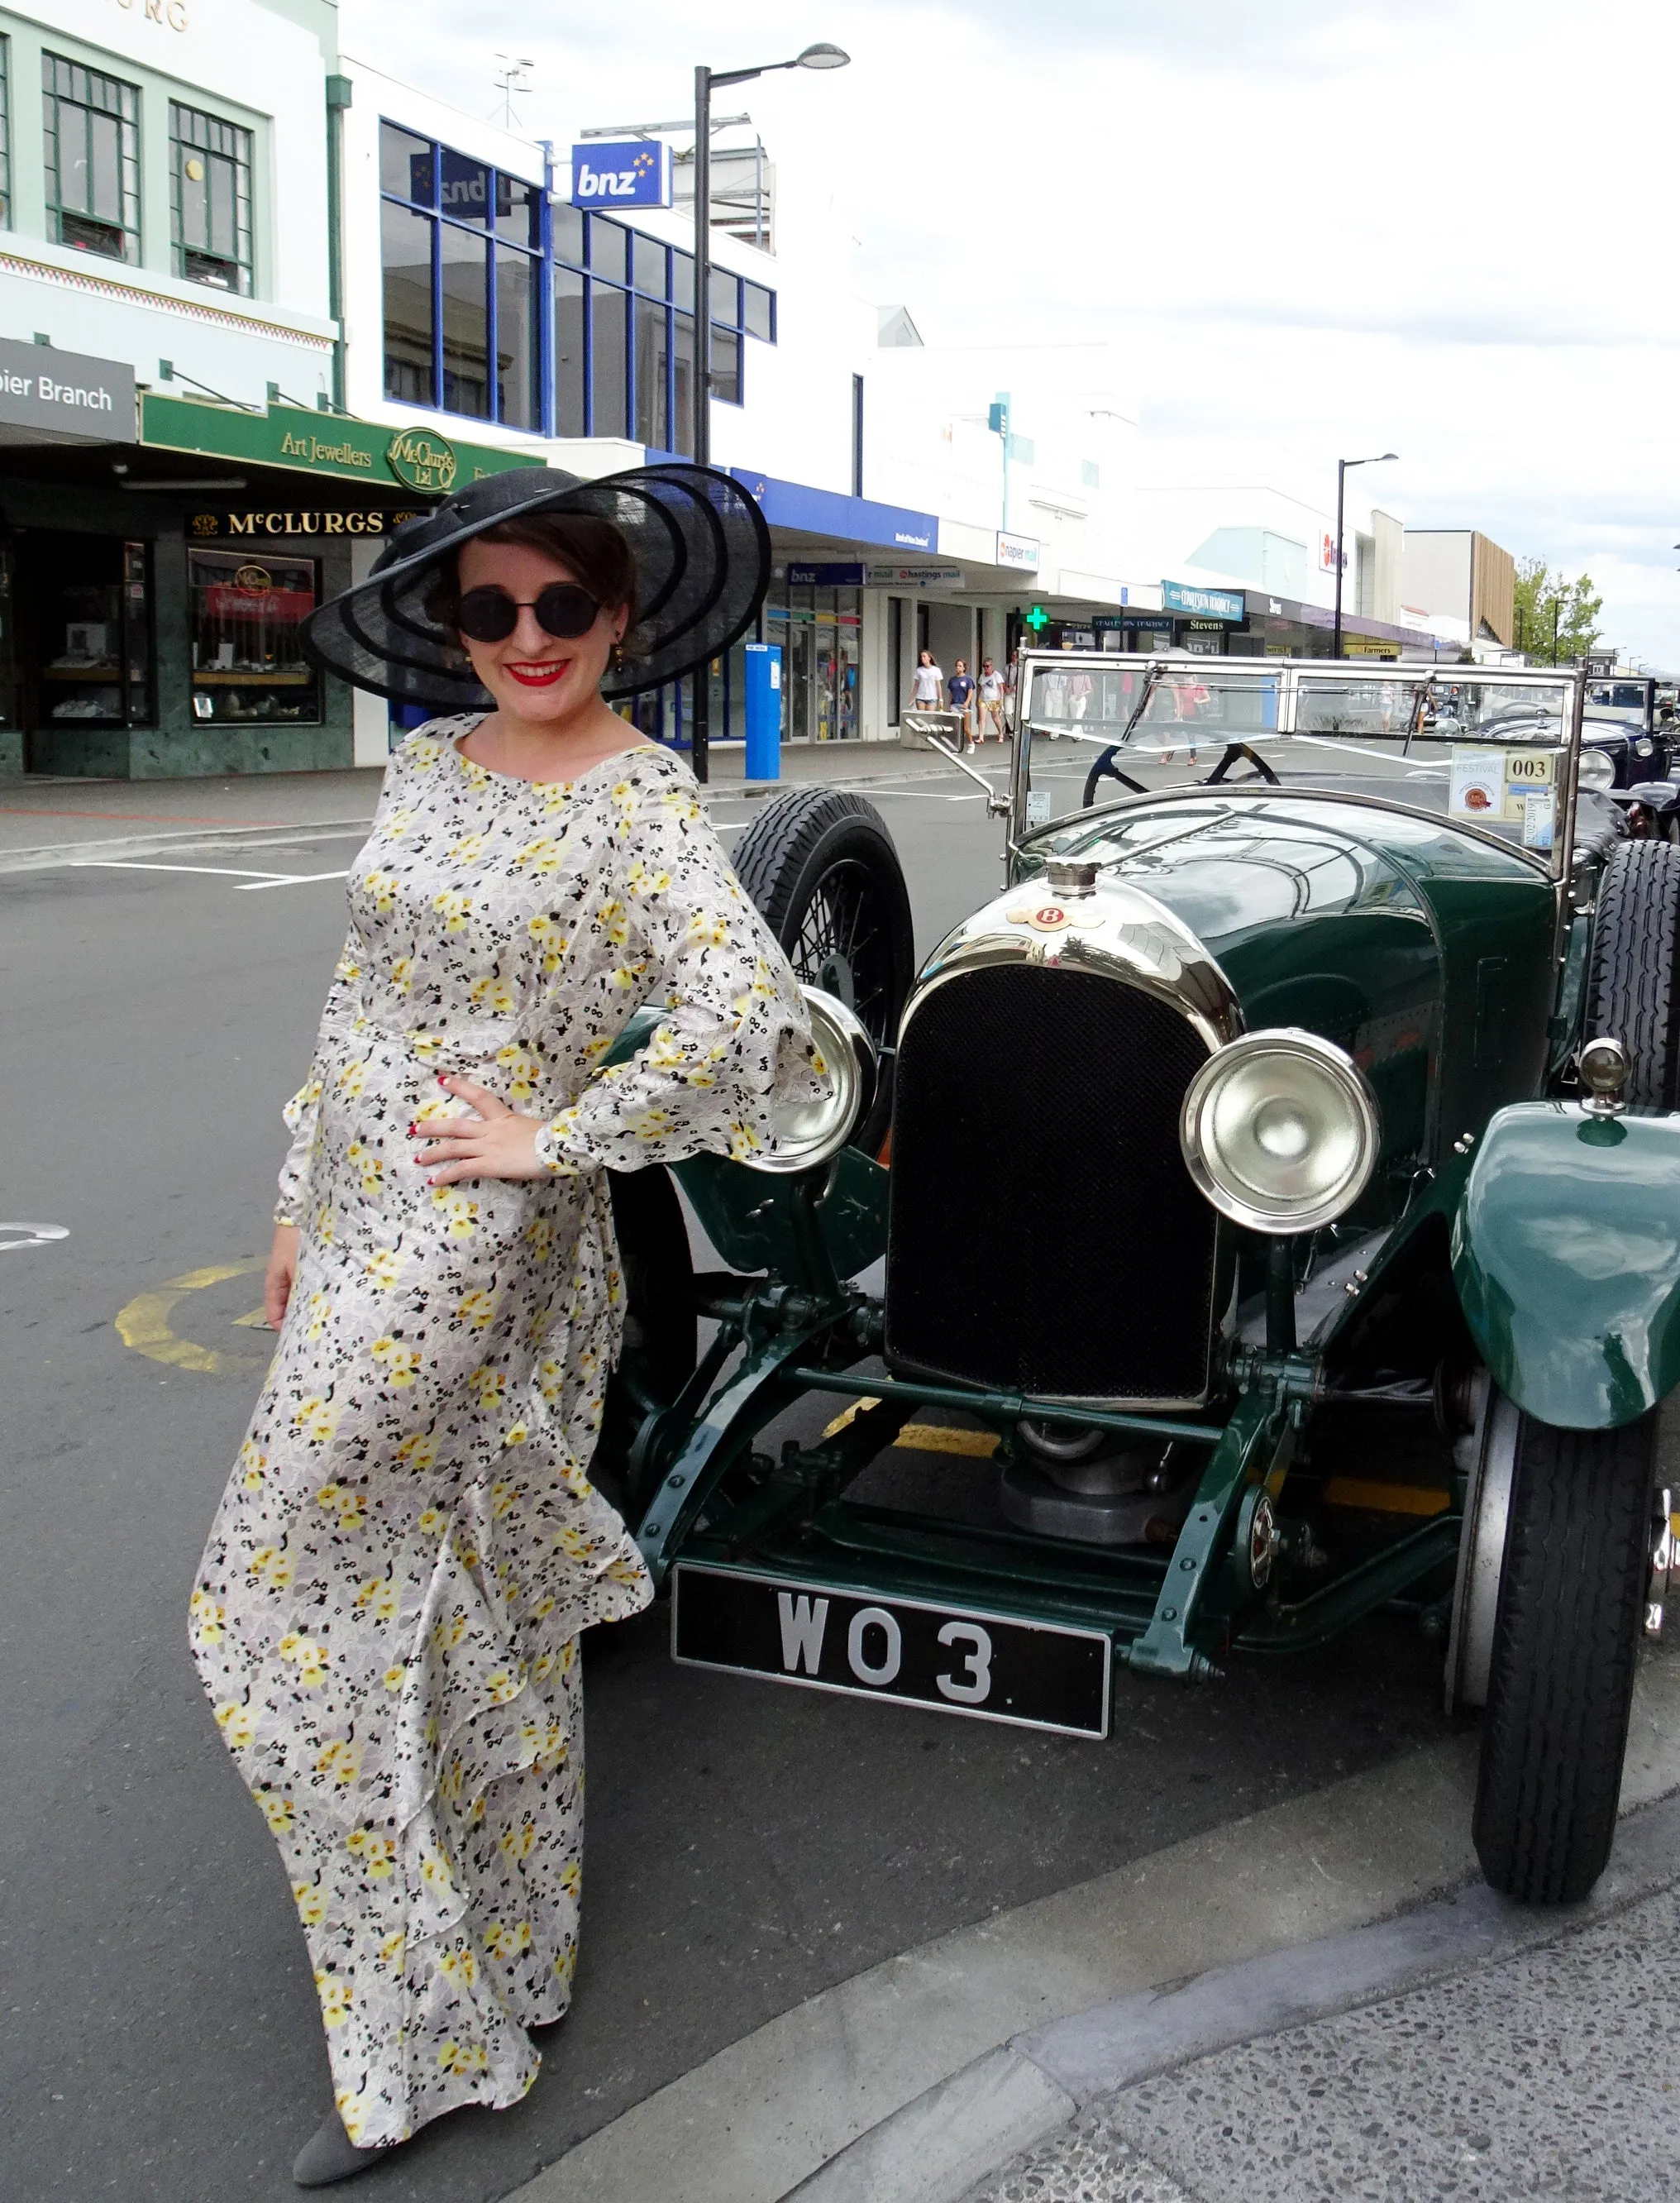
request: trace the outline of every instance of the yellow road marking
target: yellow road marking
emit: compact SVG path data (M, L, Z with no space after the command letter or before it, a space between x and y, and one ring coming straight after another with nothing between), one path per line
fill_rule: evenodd
M266 1307L260 1305L254 1309L233 1320L236 1326L257 1329L267 1329L268 1326Z
M997 1432L922 1424L911 1424L905 1426L893 1443L899 1448L989 1459L996 1451L999 1442Z
M265 1269L263 1258L251 1258L197 1269L167 1282L162 1288L137 1295L117 1313L114 1325L127 1346L161 1363L211 1374L233 1374L264 1366L268 1356L227 1353L176 1336L169 1320L182 1295Z
M1000 1441L995 1432L918 1423L905 1424L893 1444L899 1449L942 1453L987 1459L994 1454ZM825 1426L822 1438L830 1438L849 1426L860 1412L881 1404L875 1397L860 1397Z
M1323 1496L1326 1504L1371 1511L1432 1516L1446 1510L1451 1504L1449 1496L1442 1490L1347 1478L1331 1478L1325 1485Z

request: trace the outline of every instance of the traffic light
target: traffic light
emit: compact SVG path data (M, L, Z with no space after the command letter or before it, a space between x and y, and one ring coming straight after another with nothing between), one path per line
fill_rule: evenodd
M1023 617L1023 624L1032 630L1036 640L1049 622L1049 615L1042 605L1035 605Z

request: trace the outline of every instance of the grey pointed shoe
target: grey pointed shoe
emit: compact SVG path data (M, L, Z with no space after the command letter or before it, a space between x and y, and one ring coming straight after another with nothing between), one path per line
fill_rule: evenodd
M334 2108L297 2156L292 2167L293 2182L304 2188L321 2188L353 2178L389 2153L394 2144L360 2147L351 2142L338 2111Z

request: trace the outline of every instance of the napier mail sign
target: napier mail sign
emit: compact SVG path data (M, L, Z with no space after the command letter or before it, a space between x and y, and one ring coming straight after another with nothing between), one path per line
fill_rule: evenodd
M0 423L52 432L58 435L102 442L133 443L136 438L135 386L133 366L11 340L0 340Z

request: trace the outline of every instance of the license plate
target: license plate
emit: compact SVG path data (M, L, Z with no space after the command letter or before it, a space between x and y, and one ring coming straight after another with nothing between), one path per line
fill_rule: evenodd
M806 1687L884 1699L987 1720L1099 1739L1107 1736L1111 1649L1105 1633L904 1600L685 1562L673 1570L672 1655L680 1664L746 1673Z

